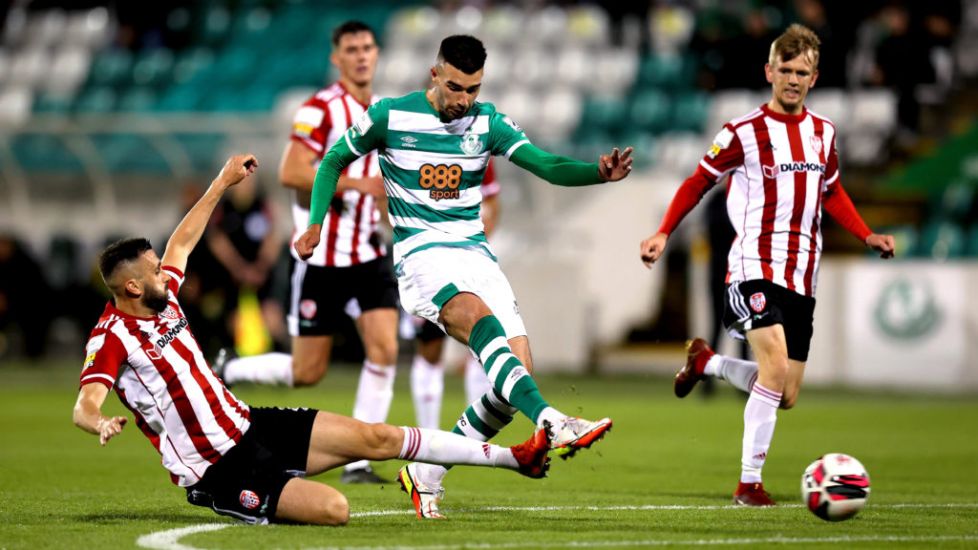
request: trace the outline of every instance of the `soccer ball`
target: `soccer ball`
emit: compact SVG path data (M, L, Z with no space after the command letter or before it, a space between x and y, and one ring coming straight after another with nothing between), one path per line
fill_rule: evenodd
M808 466L801 479L801 487L803 500L811 512L826 521L841 521L852 517L862 509L870 493L870 478L864 466L856 459L848 455L837 453L831 453L823 456Z

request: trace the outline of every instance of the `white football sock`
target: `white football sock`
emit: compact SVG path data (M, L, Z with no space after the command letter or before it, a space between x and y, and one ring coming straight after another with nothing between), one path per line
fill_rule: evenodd
M499 467L518 470L518 465L510 449L487 443L479 442L454 433L411 427L402 427L404 434L404 442L398 458L406 460L437 464L451 465L455 464L480 466Z
M228 384L235 384L241 382L246 382L269 385L293 385L292 358L289 354L274 352L260 355L231 359L224 365L223 379Z
M777 410L780 404L782 393L770 390L759 384L755 383L745 406L744 415L744 433L742 447L742 464L741 483L761 483L761 470L765 462L775 428Z
M553 408L548 406L539 414L537 425L538 429L543 427L544 421L549 421L556 430L560 421L561 421L568 416Z
M491 392L493 387L480 361L470 353L466 355L464 382L467 402L471 403L478 399L482 396Z
M759 366L756 362L743 360L717 354L708 361L704 371L705 374L715 376L720 379L725 380L735 387L745 392L750 392L756 380Z
M393 396L393 389L396 372L396 365L380 366L365 360L362 367L353 411L353 418L368 423L376 423L385 422L389 411ZM347 464L344 469L350 471L364 468L368 466L368 461L362 460Z
M439 429L441 407L444 389L444 369L442 365L429 363L422 355L415 355L412 365L411 374L411 387L417 421L417 425L422 428Z

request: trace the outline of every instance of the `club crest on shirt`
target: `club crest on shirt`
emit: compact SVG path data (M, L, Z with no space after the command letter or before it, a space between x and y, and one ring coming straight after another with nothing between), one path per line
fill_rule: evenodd
M821 137L817 135L810 136L810 143L813 150L816 154L820 154L822 150L823 144Z
M249 510L253 510L259 507L261 503L260 497L255 492L248 490L242 490L239 496L239 501L243 507Z
M484 147L479 135L467 131L462 137L460 145L460 149L465 153L469 155L477 155L483 151Z
M162 317L169 319L179 319L179 314L173 307L168 305L166 309L162 313L158 314Z
M762 312L765 308L766 304L766 298L764 292L758 292L751 295L750 300L750 305L753 310L758 313Z

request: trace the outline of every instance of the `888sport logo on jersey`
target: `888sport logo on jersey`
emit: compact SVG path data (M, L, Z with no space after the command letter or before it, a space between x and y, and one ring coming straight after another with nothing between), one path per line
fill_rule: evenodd
M454 199L460 199L460 187L463 171L460 165L456 164L449 165L441 164L437 165L425 164L419 168L419 184L422 188L429 191L429 195L433 200Z

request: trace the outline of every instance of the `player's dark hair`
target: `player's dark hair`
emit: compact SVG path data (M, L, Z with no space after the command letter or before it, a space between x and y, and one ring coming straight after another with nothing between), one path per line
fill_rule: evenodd
M129 238L117 241L109 245L100 253L98 261L100 273L107 285L112 275L116 269L121 263L136 260L141 254L153 248L149 240L144 238Z
M343 23L334 29L332 35L332 45L337 48L343 35L350 34L354 34L360 32L369 32L374 38L376 41L376 36L371 27L361 21L355 20L351 20Z
M438 54L438 63L444 62L450 64L464 73L471 75L483 68L487 54L482 42L478 39L469 35L453 35L444 39L441 43Z

